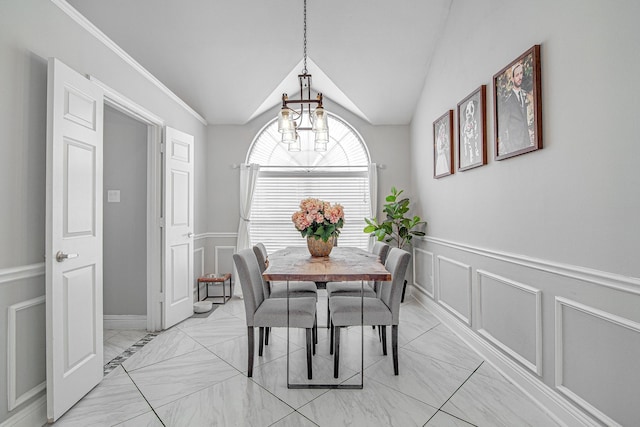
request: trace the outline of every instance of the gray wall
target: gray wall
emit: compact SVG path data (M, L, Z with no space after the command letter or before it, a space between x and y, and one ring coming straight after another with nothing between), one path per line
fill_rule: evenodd
M146 269L147 243L147 126L109 107L105 107L104 120L104 217L103 314L108 315L145 315L147 311L147 273ZM107 190L120 190L120 203L108 202Z
M206 230L208 223L206 212L206 127L192 115L134 70L48 0L0 1L0 201L0 316L0 423L44 395L42 391L9 412L7 402L7 351L15 353L19 362L33 365L12 367L19 372L29 372L29 376L21 376L16 387L19 395L44 381L45 326L43 320L44 304L35 302L34 307L20 308L22 303L44 295L45 192L47 57L56 57L82 74L93 75L114 89L163 119L169 125L195 136L196 160L195 233L201 233ZM7 335L30 330L30 337L19 336L17 348L7 348ZM8 330L7 318L9 310L17 311L18 324L12 331ZM40 349L40 361L32 357L34 347Z
M637 1L552 1L455 0L430 70L411 127L412 186L416 194L420 212L428 221L428 238L419 244L416 284L421 291L498 352L504 354L563 397L572 395L576 405L606 423L608 417L627 426L640 419L640 409L630 401L640 382L640 267L637 261L640 250L640 229L638 225L640 175L637 163L640 156L635 113L639 93L636 82L640 71L638 16L640 5ZM541 44L543 150L500 161L494 161L492 76L534 44ZM432 122L482 84L488 85L488 165L434 180Z

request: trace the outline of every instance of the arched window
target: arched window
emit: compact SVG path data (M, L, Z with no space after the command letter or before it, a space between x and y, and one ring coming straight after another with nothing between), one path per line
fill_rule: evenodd
M325 152L316 152L313 148L313 134L309 131L300 132L302 150L298 152L288 151L288 146L280 142L281 136L277 129L277 119L270 121L256 136L248 152L246 163L260 164L260 168L254 192L250 218L250 241L252 245L262 241L270 252L289 246L298 246L306 244L291 221L292 214L299 209L301 199L312 197L343 205L345 213L345 223L339 238L339 245L367 248L368 236L362 231L365 225L364 218L371 216L371 207L369 173L370 158L366 145L358 133L347 122L328 112L330 141Z

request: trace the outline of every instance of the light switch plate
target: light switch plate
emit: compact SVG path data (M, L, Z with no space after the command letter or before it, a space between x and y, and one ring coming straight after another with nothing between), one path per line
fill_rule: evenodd
M120 190L108 190L107 193L108 199L106 200L110 203L119 203L120 201Z

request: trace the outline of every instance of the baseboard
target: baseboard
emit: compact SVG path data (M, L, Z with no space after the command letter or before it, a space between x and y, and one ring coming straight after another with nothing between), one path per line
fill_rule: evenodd
M601 425L579 409L564 399L562 396L515 362L507 357L489 344L483 338L461 322L445 309L433 300L419 287L411 286L413 289L411 295L431 313L437 317L470 347L491 365L507 378L526 395L536 402L562 425L569 427L579 427L590 426L597 427Z
M47 403L46 394L45 394L22 409L8 419L1 423L0 422L0 427L25 427L44 426L47 422Z
M124 330L147 330L147 315L103 315L103 329Z

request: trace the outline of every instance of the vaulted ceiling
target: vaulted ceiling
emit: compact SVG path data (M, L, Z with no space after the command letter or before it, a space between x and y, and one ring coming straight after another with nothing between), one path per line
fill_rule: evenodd
M281 93L286 92L291 96L298 92L297 74L302 70L303 44L303 0L67 0L70 4L211 124L243 124L281 102ZM313 75L312 90L324 93L326 109L331 110L331 103L337 103L373 124L407 124L411 121L438 38L445 24L452 0L307 0L308 70Z

